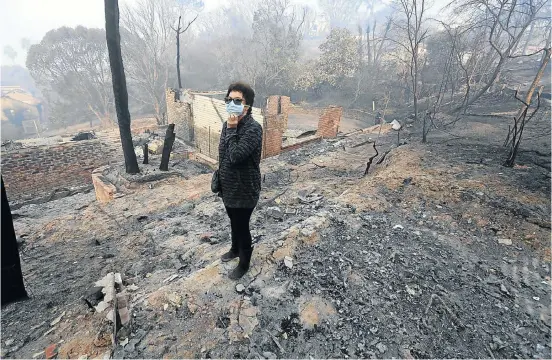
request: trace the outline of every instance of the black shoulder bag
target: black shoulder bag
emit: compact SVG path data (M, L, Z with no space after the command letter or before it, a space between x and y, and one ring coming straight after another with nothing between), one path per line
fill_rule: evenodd
M220 178L219 169L218 169L214 171L212 178L211 185L211 189L213 193L220 193L222 189L221 190Z

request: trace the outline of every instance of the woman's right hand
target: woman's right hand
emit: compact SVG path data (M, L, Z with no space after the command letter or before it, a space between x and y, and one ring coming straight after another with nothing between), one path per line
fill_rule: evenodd
M238 124L238 117L234 115L230 115L227 121L227 124L228 128L236 128Z

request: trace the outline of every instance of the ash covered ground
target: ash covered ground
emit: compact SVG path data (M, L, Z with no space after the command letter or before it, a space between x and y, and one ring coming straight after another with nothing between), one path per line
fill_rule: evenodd
M263 162L263 195L251 221L256 247L251 270L238 284L226 278L235 263L222 264L218 259L229 247L229 224L220 199L210 193L210 173L199 168L175 177L136 184L131 191L105 205L97 203L93 193L80 194L39 205L30 205L14 211L16 233L20 237L23 272L31 299L2 308L2 358L43 357L45 348L56 343L58 357L171 358L539 358L550 358L550 168L534 165L549 162L549 157L523 152L517 168L504 168L505 149L477 140L434 141L431 145L407 144L394 149L363 178L367 159L374 153L369 138L375 139L378 134L360 134L309 145ZM120 272L127 290L132 320L115 348L110 340L111 328L104 314L93 311L83 300L97 281L110 272ZM396 135L384 134L378 140L380 154L396 145Z

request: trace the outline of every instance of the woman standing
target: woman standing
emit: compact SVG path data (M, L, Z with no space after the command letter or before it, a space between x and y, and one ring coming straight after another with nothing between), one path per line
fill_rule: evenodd
M219 176L222 199L231 223L231 232L232 244L230 250L221 257L222 262L226 262L238 257L239 261L238 265L228 276L235 281L240 278L248 271L253 248L249 224L252 213L258 202L261 188L261 180L260 165L262 146L262 127L251 115L251 111L254 101L255 93L249 85L239 82L230 85L225 99L226 107L229 117L223 125L219 148Z

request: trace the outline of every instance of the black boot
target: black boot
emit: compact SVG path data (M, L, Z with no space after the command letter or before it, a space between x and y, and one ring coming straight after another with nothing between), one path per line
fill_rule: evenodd
M221 256L221 261L223 262L227 262L239 256L238 245L236 237L233 233L231 236L232 241L232 245L230 250L226 253Z
M243 249L239 251L239 262L236 268L229 274L229 278L233 280L237 280L241 278L249 269L250 262L252 254L253 248L252 246L250 249Z

